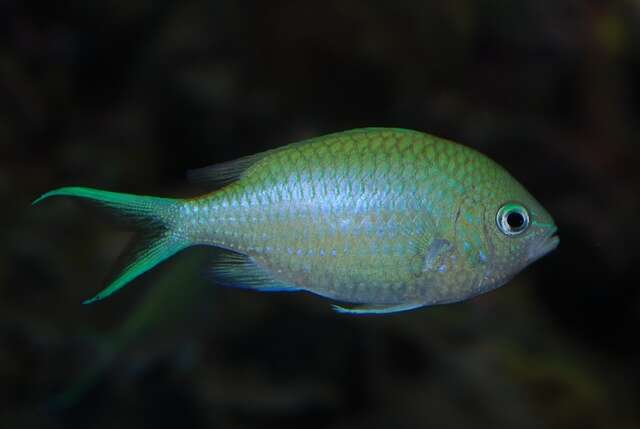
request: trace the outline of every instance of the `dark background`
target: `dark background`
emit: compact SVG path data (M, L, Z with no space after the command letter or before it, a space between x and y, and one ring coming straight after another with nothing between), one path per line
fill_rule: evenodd
M633 1L541 1L481 0L377 2L358 0L232 2L228 1L0 1L0 256L0 428L186 427L203 428L410 428L422 427L639 428L640 226L640 155L640 3ZM207 191L184 180L185 171L317 135L362 126L395 126L427 131L477 148L509 169L556 218L562 239L559 249L523 272L505 287L471 301L383 317L346 317L332 312L327 301L304 294L267 294L214 287L200 273L210 256L206 250L188 250L109 299L87 307L79 304L97 292L130 236L90 210L62 199L31 208L29 202L46 190L65 185L85 185L117 191L188 197Z

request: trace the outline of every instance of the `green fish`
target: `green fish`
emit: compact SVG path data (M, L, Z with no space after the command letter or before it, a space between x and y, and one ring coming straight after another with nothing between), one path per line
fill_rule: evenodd
M91 200L137 222L146 230L145 239L119 274L101 292L84 303L101 300L166 259L189 246L206 245L225 249L211 268L220 283L264 291L307 291L336 301L354 304L350 307L334 305L336 311L349 314L388 313L465 300L503 285L523 268L554 249L560 243L552 217L505 169L473 149L423 133L404 129L368 128L333 133L191 172L194 179L209 182L215 191L195 198L179 199L132 195L81 187L65 187L45 193L34 204L52 196L68 196Z

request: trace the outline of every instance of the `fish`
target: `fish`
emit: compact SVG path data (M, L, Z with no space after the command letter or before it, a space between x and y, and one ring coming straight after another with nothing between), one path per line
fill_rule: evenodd
M395 128L363 128L328 134L189 172L191 180L209 185L210 193L186 199L127 194L83 187L63 187L42 194L33 204L58 195L91 201L131 221L144 230L143 238L129 255L129 259L104 289L83 303L87 304L102 300L173 255L191 246L215 246L222 251L211 264L211 272L219 284L267 292L306 291L333 301L333 310L347 314L385 314L463 301L502 286L523 269L558 247L557 225L549 213L509 172L486 156L469 147L419 131Z

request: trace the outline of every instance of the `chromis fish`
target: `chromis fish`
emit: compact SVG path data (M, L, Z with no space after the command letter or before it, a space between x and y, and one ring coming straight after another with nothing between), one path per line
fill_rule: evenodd
M417 131L386 128L363 128L325 135L191 172L193 179L209 182L213 191L197 198L179 199L133 195L80 187L65 187L45 193L34 204L53 196L67 196L91 200L135 221L147 230L146 239L122 271L87 304L107 297L137 277L183 249L199 245L215 246L224 250L211 269L221 283L264 291L306 291L352 306L334 305L336 311L349 314L388 313L465 300L503 285L519 271L557 247L559 240L554 220L535 198L501 166L471 148Z

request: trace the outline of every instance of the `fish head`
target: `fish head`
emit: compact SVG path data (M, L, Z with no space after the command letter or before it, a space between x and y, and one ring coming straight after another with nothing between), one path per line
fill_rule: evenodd
M551 215L525 188L505 171L501 170L498 174L484 205L485 240L489 243L487 249L489 254L488 268L485 272L485 277L483 282L485 287L496 287L505 283L520 271L556 248L560 242L557 233L557 227Z

